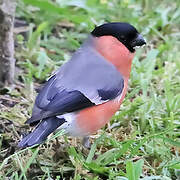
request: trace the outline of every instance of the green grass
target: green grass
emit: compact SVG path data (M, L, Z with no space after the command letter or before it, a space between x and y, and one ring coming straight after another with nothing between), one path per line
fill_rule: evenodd
M94 180L98 179L127 180L173 180L180 179L180 58L180 1L176 0L169 1L165 0L152 1L148 0L114 0L110 1L106 0L69 1L61 0L54 1L42 0L19 0L17 8L16 16L27 21L30 27L27 40L21 34L16 35L16 39L19 45L16 49L16 65L18 68L16 75L16 80L19 84L13 90L9 90L6 95L0 97L6 104L2 106L0 113L0 118L3 129L0 135L0 179L7 177L17 180L22 179L73 179L77 180L81 179ZM110 123L96 134L91 137L92 145L90 150L84 149L81 144L79 139L63 136L61 133L48 140L45 144L38 147L30 148L23 150L18 150L16 146L19 139L19 135L22 130L27 131L27 127L23 126L23 122L30 116L34 98L36 95L35 89L47 79L53 71L70 58L72 54L80 45L94 27L105 22L111 22L114 21L125 21L131 23L141 32L147 41L147 46L142 49L138 49L134 59L129 86L129 90L119 112L113 117ZM8 120L12 121L15 123L8 125ZM14 102L13 106L9 106L9 102Z

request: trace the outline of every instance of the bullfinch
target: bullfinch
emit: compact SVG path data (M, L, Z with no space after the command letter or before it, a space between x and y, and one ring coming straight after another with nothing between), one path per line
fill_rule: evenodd
M128 81L130 74L132 61L135 53L135 47L144 45L146 43L141 34L131 25L127 23L117 22L107 23L99 26L94 29L83 44L74 54L70 60L59 68L57 72L47 81L37 96L34 105L31 118L26 121L27 124L36 125L35 130L26 136L19 142L18 146L23 148L37 144L39 144L46 140L47 136L57 129L63 129L68 134L72 136L78 136L85 137L95 132L104 126L119 109L127 91Z

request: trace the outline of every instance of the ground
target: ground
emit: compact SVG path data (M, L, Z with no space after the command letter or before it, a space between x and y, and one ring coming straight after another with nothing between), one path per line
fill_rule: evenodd
M173 180L180 179L180 59L180 35L179 31L180 27L180 2L177 0L168 1L168 0L157 1L135 0L110 1L104 0L71 1L25 0L18 0L17 5L15 29L15 42L16 74L14 87L1 90L0 97L0 179L60 179L84 179L153 180ZM120 109L112 119L110 123L91 137L91 141L92 145L90 149L85 149L81 144L81 139L68 137L61 135L61 133L51 136L47 142L37 147L19 150L17 144L22 135L29 132L31 128L23 123L30 117L34 100L38 91L47 79L58 67L69 59L74 51L76 50L94 27L105 22L112 22L114 21L124 21L133 24L143 35L147 41L147 46L142 49L137 50L133 63L128 93Z

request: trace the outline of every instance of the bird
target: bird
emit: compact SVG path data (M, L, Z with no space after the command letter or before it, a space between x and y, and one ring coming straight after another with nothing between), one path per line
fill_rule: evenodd
M141 47L147 43L141 34L137 30L134 26L126 22L111 22L100 25L94 28L80 48L73 54L71 59L60 67L55 74L52 75L40 91L35 100L31 118L24 122L31 126L35 126L34 130L20 140L18 144L19 148L24 148L43 143L52 132L63 129L66 134L76 137L86 137L94 133L107 124L115 113L119 110L128 88L128 80L130 76L132 61L137 47Z

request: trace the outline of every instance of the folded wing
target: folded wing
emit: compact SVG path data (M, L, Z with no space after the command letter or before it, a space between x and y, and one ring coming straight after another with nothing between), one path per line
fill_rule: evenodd
M60 68L57 73L48 80L44 87L38 95L35 102L33 110L32 117L26 122L30 124L42 120L42 119L66 113L76 111L92 106L104 103L115 98L121 94L124 87L124 80L121 74L117 70L114 65L110 63L101 56L93 47L93 41L90 36L88 41L76 52L70 61L69 61Z

